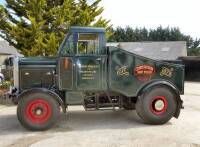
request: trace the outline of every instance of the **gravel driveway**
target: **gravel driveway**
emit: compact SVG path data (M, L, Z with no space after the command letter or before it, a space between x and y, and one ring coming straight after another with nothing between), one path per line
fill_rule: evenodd
M200 83L185 83L185 94L182 98L184 102L185 109L181 111L180 119L171 119L166 125L155 126L143 124L139 117L137 115L135 111L129 111L121 110L116 112L110 111L88 111L90 112L83 111L83 107L69 107L69 113L61 115L56 126L48 131L42 132L32 132L25 129L20 125L16 117L16 106L7 107L0 104L0 147L4 146L13 147L23 147L29 146L34 147L38 146L47 147L63 147L67 146L71 147L75 146L94 147L98 146L101 147L103 146L114 147L122 146L127 147L131 146L138 147L144 146L153 147L159 146L174 147L178 146L187 147L200 147Z

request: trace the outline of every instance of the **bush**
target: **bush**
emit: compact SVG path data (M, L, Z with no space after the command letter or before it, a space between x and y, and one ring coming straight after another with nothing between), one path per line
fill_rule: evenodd
M3 81L0 85L0 89L9 89L12 84L10 81Z

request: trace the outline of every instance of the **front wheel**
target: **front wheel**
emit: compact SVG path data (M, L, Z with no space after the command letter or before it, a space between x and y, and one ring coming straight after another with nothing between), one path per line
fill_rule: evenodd
M143 120L145 123L152 124L163 124L169 121L173 116L175 114L177 103L175 99L175 96L172 90L167 87L158 86L156 87L150 88L150 89L143 93L137 101L136 106L136 110L138 114Z
M17 116L20 123L26 128L30 130L40 131L48 129L54 125L60 112L59 109L59 105L57 101L52 97L49 95L45 93L40 93L36 92L38 93L31 93L21 98L18 104L17 111Z

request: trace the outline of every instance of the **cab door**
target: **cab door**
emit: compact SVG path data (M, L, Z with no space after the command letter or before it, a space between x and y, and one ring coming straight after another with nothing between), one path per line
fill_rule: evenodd
M59 90L73 90L74 88L74 79L75 81L74 74L75 59L74 56L74 48L76 43L74 42L75 38L76 37L72 34L68 34L61 45L59 53L58 62L57 70L58 72L57 81L58 79L57 85L59 88Z
M101 36L97 33L78 33L77 36L78 41L77 42L75 61L76 61L76 86L77 90L89 90L87 91L94 90L103 90L107 88L106 81L106 77L107 57L106 55L102 55L100 51L101 45Z

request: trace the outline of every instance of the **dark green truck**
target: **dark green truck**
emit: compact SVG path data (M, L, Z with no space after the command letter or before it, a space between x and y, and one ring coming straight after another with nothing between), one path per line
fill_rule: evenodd
M14 86L12 90L12 97L15 104L17 104L17 115L20 122L24 127L33 130L45 130L51 127L56 121L60 111L66 112L66 108L71 105L80 105L84 106L85 110L91 110L124 109L131 110L136 109L139 116L143 119L145 123L154 124L163 124L170 120L173 116L178 118L182 105L182 101L179 95L184 94L184 67L181 65L152 60L126 51L122 49L114 47L106 47L105 33L105 29L101 28L75 27L71 27L60 47L56 57L41 57L19 58L14 58L13 64L14 68Z

